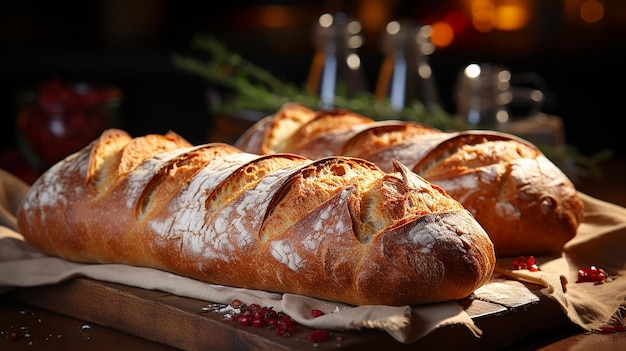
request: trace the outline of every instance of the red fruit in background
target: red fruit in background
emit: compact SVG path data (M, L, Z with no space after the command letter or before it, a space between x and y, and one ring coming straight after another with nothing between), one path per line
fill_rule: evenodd
M30 164L40 170L44 170L69 155L79 150L95 139L106 129L115 126L116 111L120 103L121 91L117 88L111 86L83 83L65 83L57 79L42 82L36 89L25 91L21 96L17 122L18 134L18 140L21 149Z

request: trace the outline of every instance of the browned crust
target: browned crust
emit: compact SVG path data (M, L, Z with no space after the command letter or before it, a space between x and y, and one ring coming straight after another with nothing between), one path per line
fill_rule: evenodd
M120 263L157 268L211 283L280 292L289 292L358 305L369 304L403 305L446 301L465 297L488 280L495 266L495 255L492 242L479 224L459 203L399 163L392 173L385 173L368 160L346 157L330 157L314 161L293 154L253 155L224 144L211 144L192 147L172 147L174 137L153 135L131 141L122 132L112 131L81 151L60 162L34 183L18 213L19 229L29 243L42 251L75 261ZM129 158L131 162L117 162L118 168L105 174L117 179L98 183L108 185L94 192L88 190L87 174L99 173L89 169ZM112 135L118 135L119 142L111 141ZM105 149L101 143L117 146Z
M322 132L309 133L304 129L292 132L298 139L301 146L293 150L288 149L283 150L316 157L343 155L359 157L372 161L385 171L393 170L393 160L399 161L429 181L438 185L464 205L486 229L493 240L498 256L531 255L561 251L565 243L575 236L583 217L583 206L574 186L567 176L532 143L513 135L496 131L474 130L459 132L444 132L414 122L402 121L372 121L360 129L341 133L336 137L331 127ZM333 146L322 148L313 146L327 144Z

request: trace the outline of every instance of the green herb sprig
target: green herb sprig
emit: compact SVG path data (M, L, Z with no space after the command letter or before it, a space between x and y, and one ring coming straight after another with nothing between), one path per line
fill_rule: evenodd
M220 113L230 113L244 109L260 111L270 113L277 110L287 102L293 102L301 104L312 109L318 109L320 105L319 97L311 93L306 89L278 79L268 71L256 65L230 50L220 41L213 36L200 34L195 36L192 42L192 48L208 54L208 58L203 60L195 56L177 54L173 55L173 62L178 68L206 79L210 83L230 91L229 97L224 103L214 107ZM392 108L388 100L376 101L372 93L364 92L348 98L340 95L335 96L334 103L334 108L345 108L377 120L388 119L397 119L417 121L444 130L452 130L465 129L463 123L454 118L439 106L427 107L420 101L413 101L410 105L399 111Z
M220 104L212 107L216 113L229 114L244 110L272 113L280 109L285 103L294 102L315 110L320 107L320 98L305 89L279 79L268 71L256 65L228 49L225 44L211 35L199 34L192 39L191 47L208 55L207 59L201 59L196 55L174 54L172 58L174 65L180 69L203 78L212 84L230 91L229 97ZM377 101L371 93L365 92L349 98L342 96L335 96L334 102L335 108L345 108L376 120L395 119L415 121L446 131L464 130L470 128L466 123L452 116L439 106L426 107L422 102L415 100L403 109L398 111L393 108L388 100ZM598 177L602 176L599 164L611 158L612 150L604 150L589 157L583 155L570 145L559 147L547 145L537 145L541 150L569 174L575 176L585 173Z

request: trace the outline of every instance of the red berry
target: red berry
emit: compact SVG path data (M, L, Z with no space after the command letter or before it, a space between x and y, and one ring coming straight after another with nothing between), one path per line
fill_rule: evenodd
M251 324L252 320L253 319L246 315L240 315L237 320L240 325L243 326L247 326Z
M578 277L577 282L582 282L586 281L587 275L587 270L584 268L582 268L578 270Z
M289 336L295 332L297 327L296 321L288 315L283 313L279 313L275 311L270 307L262 307L258 304L253 304L247 305L240 300L233 299L230 306L240 311L232 314L230 319L237 322L242 326L252 326L257 328L266 326L274 329L275 333L280 336Z
M311 316L315 318L316 317L318 317L324 315L324 312L320 310L314 309L312 309L311 312Z
M538 271L540 267L536 264L536 260L533 256L529 256L527 259L523 256L518 256L512 263L512 269L516 270L525 269L529 270L530 271Z
M592 265L588 268L579 268L577 276L577 283L586 282L593 282L596 284L601 284L605 282L607 276L605 271Z
M252 323L251 323L253 327L260 328L258 327L263 327L265 323L263 319L259 318L254 318L253 320L252 318Z
M276 319L278 315L277 312L269 308L266 308L262 311L265 319Z
M20 327L22 328L14 328L9 331L8 336L8 337L11 341L15 341L19 339L24 338L28 332L24 327Z
M291 325L295 324L295 320L294 320L290 317L286 315L283 315L278 319L277 324L284 326Z
M514 270L523 269L524 258L523 256L519 256L519 257L514 260L513 259L512 265Z
M253 311L251 311L245 308L245 306L242 306L242 312L240 314L243 316L247 316L252 317L253 315Z
M614 328L611 326L603 326L600 328L602 333L611 333L615 332Z
M589 277L591 280L595 280L598 273L598 271L597 267L593 266L590 266L588 273Z
M311 330L308 334L308 340L315 343L318 343L327 341L329 337L329 332L328 330L318 329L314 329L316 330Z

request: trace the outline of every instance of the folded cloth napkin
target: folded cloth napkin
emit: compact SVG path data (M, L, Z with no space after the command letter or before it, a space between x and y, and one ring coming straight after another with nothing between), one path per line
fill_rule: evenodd
M626 208L602 201L581 193L579 194L585 206L583 222L580 226L575 237L566 244L563 251L559 257L536 257L540 270L535 272L524 270L511 270L514 258L498 259L496 272L515 279L532 282L545 287L542 292L559 303L569 319L587 330L598 330L606 324L626 324ZM604 270L609 275L605 283L597 284L590 282L578 282L578 270L588 268L592 265Z
M148 289L164 291L175 295L198 299L213 303L229 304L233 299L254 302L288 314L299 323L310 327L342 331L375 328L384 330L401 343L411 343L439 328L448 325L461 325L467 327L478 338L482 333L460 304L454 301L416 306L361 306L357 307L291 294L281 294L209 284L154 269L114 264L85 264L72 262L38 252L25 242L18 232L14 214L28 187L4 171L0 170L0 293L16 287L26 287L57 283L75 277L84 277ZM540 268L538 272L511 269L513 258L498 259L497 273L516 280L532 282L544 287L543 293L558 302L571 321L588 330L597 329L608 323L622 311L626 294L626 262L623 254L626 248L626 209L580 194L585 204L585 219L574 239L567 244L560 257L536 257ZM603 269L612 277L610 282L597 285L590 283L576 283L578 269L592 264ZM314 308L327 312L323 317L310 318L310 311Z
M5 170L0 169L0 225L3 225L17 231L17 221L15 217L15 214L24 196L30 187L25 183Z

